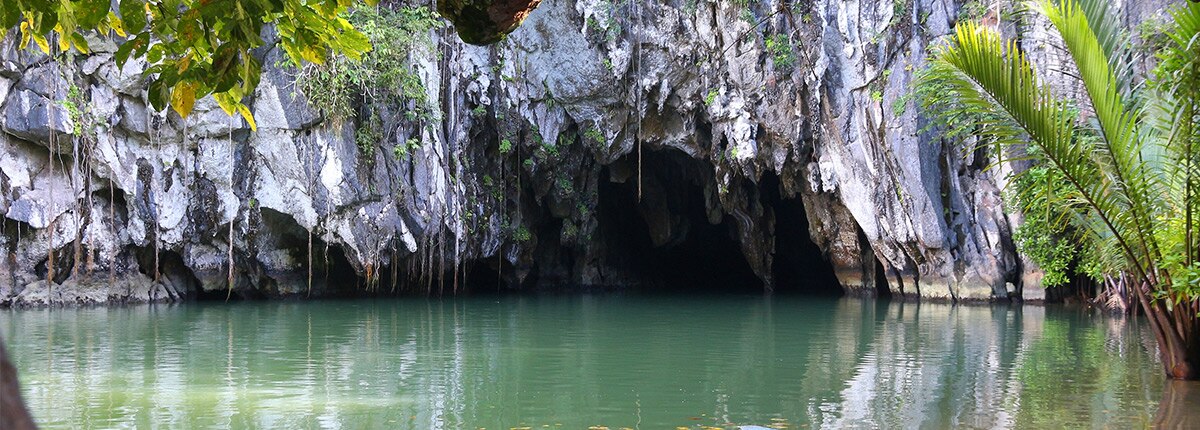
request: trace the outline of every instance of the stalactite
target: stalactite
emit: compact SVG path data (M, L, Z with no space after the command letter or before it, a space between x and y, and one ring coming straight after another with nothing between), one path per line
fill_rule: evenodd
M391 292L395 293L398 280L397 281L398 269L398 251L394 240L391 247L390 263L391 275Z
M84 188L86 195L88 216L86 218L86 226L90 227L92 224L92 212L95 208L95 203L92 191L92 174L86 174ZM95 264L95 249L94 234L86 234L87 242L87 260L84 266L86 275L90 277ZM91 172L91 167L94 161L93 159L95 140L85 140L85 165L81 170L85 172Z
M446 257L445 251L446 231L447 229L443 221L438 241L439 243L438 266L437 277L438 275L439 292L439 296L444 295L445 277L445 270L444 272Z

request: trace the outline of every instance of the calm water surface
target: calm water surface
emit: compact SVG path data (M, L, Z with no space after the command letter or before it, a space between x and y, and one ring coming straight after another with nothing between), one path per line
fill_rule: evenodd
M0 330L19 369L25 397L37 419L46 428L185 427L508 429L516 427L585 429L591 426L668 429L745 424L793 428L1098 427L1144 427L1154 420L1164 384L1148 331L1131 321L1052 307L960 307L827 299L742 297L533 296L447 300L399 300L190 304L102 309L0 311Z

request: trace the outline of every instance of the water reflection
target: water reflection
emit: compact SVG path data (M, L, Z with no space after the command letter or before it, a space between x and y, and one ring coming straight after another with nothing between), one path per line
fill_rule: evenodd
M665 298L587 296L490 299L209 304L105 309L0 311L0 329L20 370L27 401L40 423L49 428L194 427L500 429L522 426L665 428L748 424L835 428L1054 427L1139 427L1153 424L1161 400L1181 404L1195 400L1197 389L1164 385L1148 331L1123 319L1094 316L1080 311L1035 307L954 307L945 305L750 297ZM1164 419L1195 419L1197 408L1164 407Z

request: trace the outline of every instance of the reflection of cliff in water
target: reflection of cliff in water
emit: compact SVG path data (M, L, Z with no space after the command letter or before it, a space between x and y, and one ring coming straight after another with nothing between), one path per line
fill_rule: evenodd
M1134 323L1067 310L1036 307L974 307L801 298L705 297L536 296L445 301L346 301L0 312L0 326L20 369L29 407L44 426L139 426L160 423L173 427L321 427L502 428L562 424L564 429L594 426L641 428L786 422L795 427L974 427L1145 426L1153 421L1164 388L1150 349L1154 344ZM1197 408L1172 408L1170 416L1196 419ZM1190 399L1188 392L1175 390L1171 398Z
M1068 310L1037 307L955 307L898 303L882 308L869 346L841 394L843 400L826 424L836 428L855 427L1009 428L1015 426L1031 428L1095 427L1147 426L1156 413L1156 389L1163 384L1154 357L1148 353L1154 346L1151 335L1123 319L1106 318Z

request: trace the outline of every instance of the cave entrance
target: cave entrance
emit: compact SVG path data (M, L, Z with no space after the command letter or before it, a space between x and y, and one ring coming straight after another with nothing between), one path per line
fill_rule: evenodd
M763 204L770 207L774 212L775 220L775 244L773 268L773 275L776 293L798 293L822 295L841 296L844 292L827 257L812 240L809 231L809 220L801 198L783 198L778 177L771 173L765 173L760 183L759 187Z
M737 239L734 221L730 216L709 214L706 208L704 184L712 184L711 167L701 164L679 151L664 150L643 153L643 199L639 203L636 172L629 175L628 160L620 161L604 170L599 186L599 232L607 252L608 266L627 268L640 286L650 291L678 292L762 293L765 285L748 264ZM830 264L808 235L808 220L801 200L780 198L778 178L768 175L757 191L762 202L777 219L773 271L776 292L839 295L843 292ZM625 181L610 181L613 176Z
M601 172L598 190L599 206L598 210L599 232L604 241L608 265L627 270L632 282L647 291L662 292L726 292L755 293L763 291L762 284L742 255L739 243L735 240L731 221L725 216L716 224L710 223L706 213L703 183L710 181L711 174L699 168L694 160L675 150L645 152L643 161L642 202L638 202L638 179L629 159L623 160ZM623 182L613 182L610 178L624 176Z

